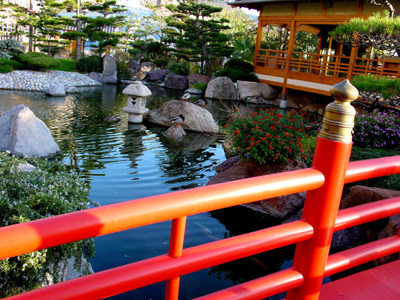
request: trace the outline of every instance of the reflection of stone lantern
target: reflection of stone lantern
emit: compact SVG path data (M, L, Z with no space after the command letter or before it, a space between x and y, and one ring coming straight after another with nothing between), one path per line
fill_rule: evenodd
M123 94L128 95L127 102L127 106L122 109L129 114L128 121L132 123L141 123L143 119L143 114L149 111L149 109L145 107L146 103L146 98L152 94L150 90L140 81L135 81L134 83L127 86L122 92Z

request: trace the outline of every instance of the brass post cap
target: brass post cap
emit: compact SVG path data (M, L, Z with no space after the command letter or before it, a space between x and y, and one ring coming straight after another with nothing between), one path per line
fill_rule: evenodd
M335 101L326 107L325 114L322 123L322 128L318 136L331 140L343 142L352 142L352 133L354 125L355 115L356 113L354 107L350 105L350 102L358 98L358 91L347 79L342 82L333 86L330 90L331 95L333 96Z

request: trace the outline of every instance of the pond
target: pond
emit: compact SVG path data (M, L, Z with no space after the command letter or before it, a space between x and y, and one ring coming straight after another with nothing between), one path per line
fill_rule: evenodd
M191 134L181 143L172 143L163 136L162 131L166 129L150 124L128 124L128 115L122 110L126 103L126 96L120 94L124 86L104 85L103 87L81 88L79 94L59 98L48 97L41 93L0 90L0 114L18 104L25 104L48 126L61 149L63 162L73 166L81 173L82 179L89 182L91 187L90 198L103 206L109 204L205 185L215 173L215 167L225 160L222 138L198 134ZM284 249L277 252L262 254L230 263L210 268L182 277L181 282L180 299L190 299L252 279L287 267L291 263L285 258L290 256L292 249ZM94 271L97 272L168 252L170 221L96 238L95 243L96 256L91 261ZM188 217L187 228L184 247L189 247L263 228L271 225L269 220L264 216L240 207L236 207ZM161 283L116 296L111 299L163 299L165 283ZM168 99L176 99L181 91L173 91L155 87L150 87L153 93L148 99L148 106L153 107ZM226 105L235 105L234 101L224 105L219 101L210 101L207 106L221 127L227 119ZM123 119L118 123L114 124L103 121L106 116L115 116ZM270 299L282 299L281 295Z

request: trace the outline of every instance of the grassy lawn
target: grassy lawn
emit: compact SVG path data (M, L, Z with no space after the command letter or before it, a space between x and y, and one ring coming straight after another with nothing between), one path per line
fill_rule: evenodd
M16 61L12 60L0 59L0 73L3 73L10 72L10 71L23 69L26 67L20 63Z
M23 70L27 68L22 64L14 60L12 60L0 59L0 73L3 73L10 72L14 70ZM65 71L76 72L77 70L75 61L71 59L58 59L61 63L61 67L54 69L56 70Z
M63 71L75 72L77 71L76 64L75 60L69 59L58 59L61 63L61 67L56 69L56 70Z

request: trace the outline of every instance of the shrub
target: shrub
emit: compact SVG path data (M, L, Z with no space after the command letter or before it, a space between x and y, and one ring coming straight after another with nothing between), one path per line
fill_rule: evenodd
M17 57L17 61L18 61L26 66L27 68L35 70L42 70L58 68L62 65L61 64L59 60L52 57L46 54L38 52L28 52Z
M155 65L162 69L165 69L167 66L169 62L169 59L155 59L154 62Z
M88 199L88 185L79 179L78 175L70 173L65 165L38 158L29 158L23 159L12 156L7 153L0 153L0 226L6 226L60 214L86 209L89 204L97 205ZM88 257L93 256L94 246L93 238L56 247L46 249L6 259L0 261L0 276L1 288L0 296L4 297L42 286L47 273L51 274L56 282L60 280L59 276L62 263L70 257L74 256L78 265L83 255ZM31 172L18 171L17 165L28 162L37 167Z
M0 73L7 73L13 71L13 67L7 64L5 64L1 62L0 63Z
M352 78L352 84L358 89L363 100L367 101L367 106L377 106L383 104L394 106L398 105L400 90L400 80L398 79L390 78L382 76L366 75L359 75Z
M172 73L180 75L185 76L189 75L190 71L190 66L188 62L184 61L181 62L171 61L168 65L167 67Z
M274 109L262 110L244 116L237 113L231 115L225 126L231 137L232 151L243 158L250 156L256 161L261 164L271 162L286 162L298 158L306 158L310 155L302 143L302 139L308 136L306 122L303 112L297 112L294 110L289 111L283 115Z
M353 137L354 145L359 147L363 147L371 149L379 148L382 149L399 149L398 143L400 136L400 123L399 114L392 112L381 112L377 109L370 113L357 114L355 121L354 133Z
M207 88L207 84L205 83L194 83L192 87L196 89L200 90L204 93L205 92Z
M242 71L246 73L250 73L253 72L253 65L252 63L242 59L238 58L230 58L232 59L228 60L224 66L224 68L229 68Z
M258 82L259 80L256 74L254 73L248 73L240 70L229 68L224 69L224 70L216 72L215 76L218 77L225 76L230 78L233 82L237 82L238 80L249 81Z
M0 58L9 59L10 59L14 56L19 54L23 54L24 46L14 39L6 39L4 40L0 40Z
M132 70L130 69L127 61L131 60L130 59L130 55L127 53L119 51L118 50L115 54L116 63L117 69L117 76L118 80L129 80L132 78L133 74Z
M86 57L80 59L77 65L78 69L82 72L96 72L100 73L103 71L102 58L103 57L92 55L94 56L90 56Z

